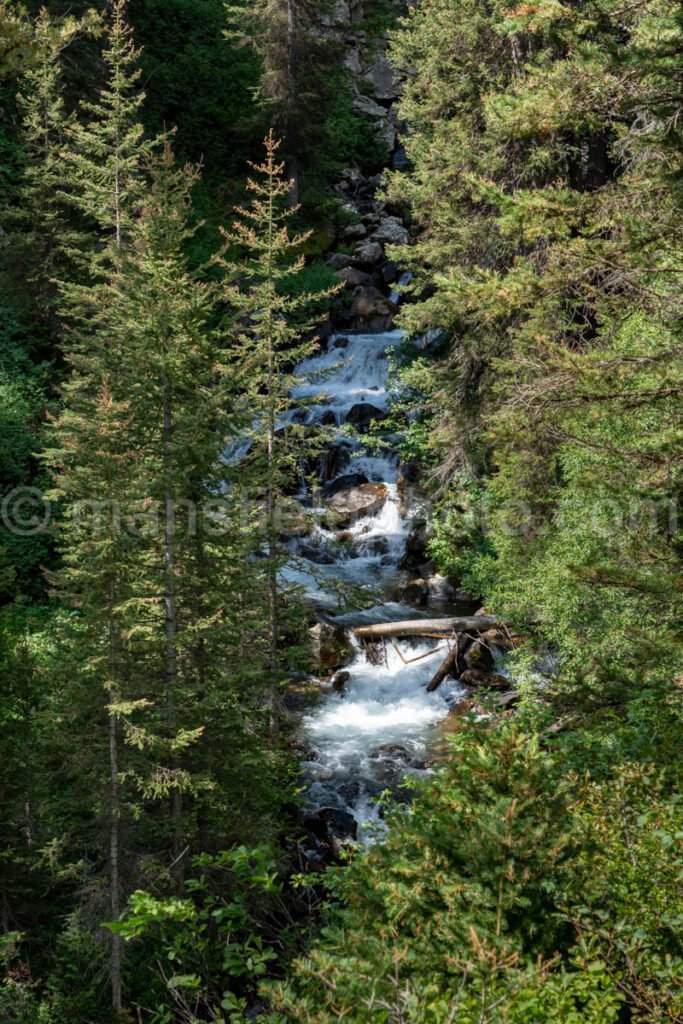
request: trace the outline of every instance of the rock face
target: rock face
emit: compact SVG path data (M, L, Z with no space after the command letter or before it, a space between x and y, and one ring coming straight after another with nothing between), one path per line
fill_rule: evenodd
M351 424L360 434L367 433L372 422L376 420L380 421L386 419L388 415L386 411L379 408L369 403L356 403L350 410L347 416L347 423Z
M387 500L388 492L384 484L367 483L357 487L349 488L340 491L331 497L329 504L330 513L339 527L347 526L361 518L378 513Z

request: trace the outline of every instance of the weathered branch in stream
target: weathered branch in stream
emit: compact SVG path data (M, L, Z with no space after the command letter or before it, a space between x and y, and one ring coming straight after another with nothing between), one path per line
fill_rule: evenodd
M469 636L463 637L461 643L461 638L456 634L454 646L430 681L426 688L427 692L434 692L441 684L445 679L452 675L456 676L460 676L464 670L466 665L464 658L467 652L472 646L474 642L473 638Z
M354 634L361 638L372 640L394 637L419 637L440 634L450 635L454 633L465 632L484 632L499 625L499 621L494 616L472 616L435 619L423 619L381 623L354 628Z

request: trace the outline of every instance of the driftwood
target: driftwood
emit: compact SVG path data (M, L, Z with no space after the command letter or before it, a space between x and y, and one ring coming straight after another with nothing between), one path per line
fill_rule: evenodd
M454 646L430 681L426 688L427 692L433 692L440 686L443 681L451 675L460 676L465 669L466 663L464 659L466 654L474 642L471 637L464 637L461 642L460 637L456 635Z
M473 616L471 617L457 617L438 619L424 619L382 623L355 628L354 632L358 637L371 640L393 637L426 637L440 635L450 636L454 633L463 632L471 632L480 633L488 631L498 624L498 620L492 616Z

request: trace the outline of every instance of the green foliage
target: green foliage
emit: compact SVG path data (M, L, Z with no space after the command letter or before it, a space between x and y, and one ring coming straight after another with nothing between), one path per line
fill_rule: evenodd
M680 249L681 197L670 182L683 154L665 84L683 47L680 17L669 4L628 8L603 0L572 9L549 2L512 10L497 2L486 8L465 0L441 0L413 8L395 39L395 63L414 68L402 106L413 131L407 147L415 172L393 176L389 195L409 207L419 239L400 254L414 270L414 302L404 308L403 323L412 333L435 327L450 335L450 351L435 371L430 403L440 467L436 474L442 511L433 550L439 562L501 614L535 624L539 637L558 651L567 688L586 703L628 701L643 684L668 683L683 670L680 593L681 545L678 510L681 483L680 314L675 310L670 269Z
M277 866L269 848L240 846L214 856L204 855L195 858L193 876L187 880L188 898L159 899L141 891L133 893L121 922L108 926L133 944L142 940L146 955L156 962L168 963L169 970L161 973L177 1020L190 1021L204 1013L217 1022L240 1021L258 982L270 969L287 942L286 932L282 927L284 908ZM162 1007L151 1017L154 1022L167 1021L167 1011Z
M338 903L308 957L297 962L292 980L269 989L283 1020L305 1024L343 1019L351 1021L516 1024L539 1021L618 1022L627 1008L632 1021L680 1020L680 974L683 969L680 804L666 777L632 763L609 762L609 778L601 782L583 781L559 755L542 749L525 724L482 726L471 722L456 735L448 761L407 810L393 813L388 839L335 874L332 888Z

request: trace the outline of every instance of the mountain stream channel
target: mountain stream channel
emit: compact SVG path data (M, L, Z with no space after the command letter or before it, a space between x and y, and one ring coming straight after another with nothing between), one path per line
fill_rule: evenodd
M301 745L305 783L305 819L310 842L304 852L312 863L336 857L343 841L373 842L384 829L378 796L388 788L399 801L409 799L409 777L427 775L443 740L439 727L468 692L456 679L446 679L434 693L425 688L449 651L446 640L408 637L384 642L368 652L352 631L356 626L437 616L472 615L474 603L458 599L445 579L427 574L428 611L400 601L401 587L420 570L402 568L414 522L425 519L425 510L404 483L397 453L384 447L378 454L361 432L350 433L344 424L360 422L370 411L386 413L390 396L390 352L402 343L402 332L333 335L322 349L297 367L299 383L292 394L295 404L286 417L307 424L325 423L339 432L333 442L334 463L324 487L328 511L330 503L343 514L331 525L324 513L305 536L292 536L288 542L293 558L283 571L289 582L299 583L322 620L323 628L346 633L347 655L335 679L319 680L320 698L299 712ZM334 582L363 587L367 600L362 610L340 612ZM311 494L298 496L310 509Z

